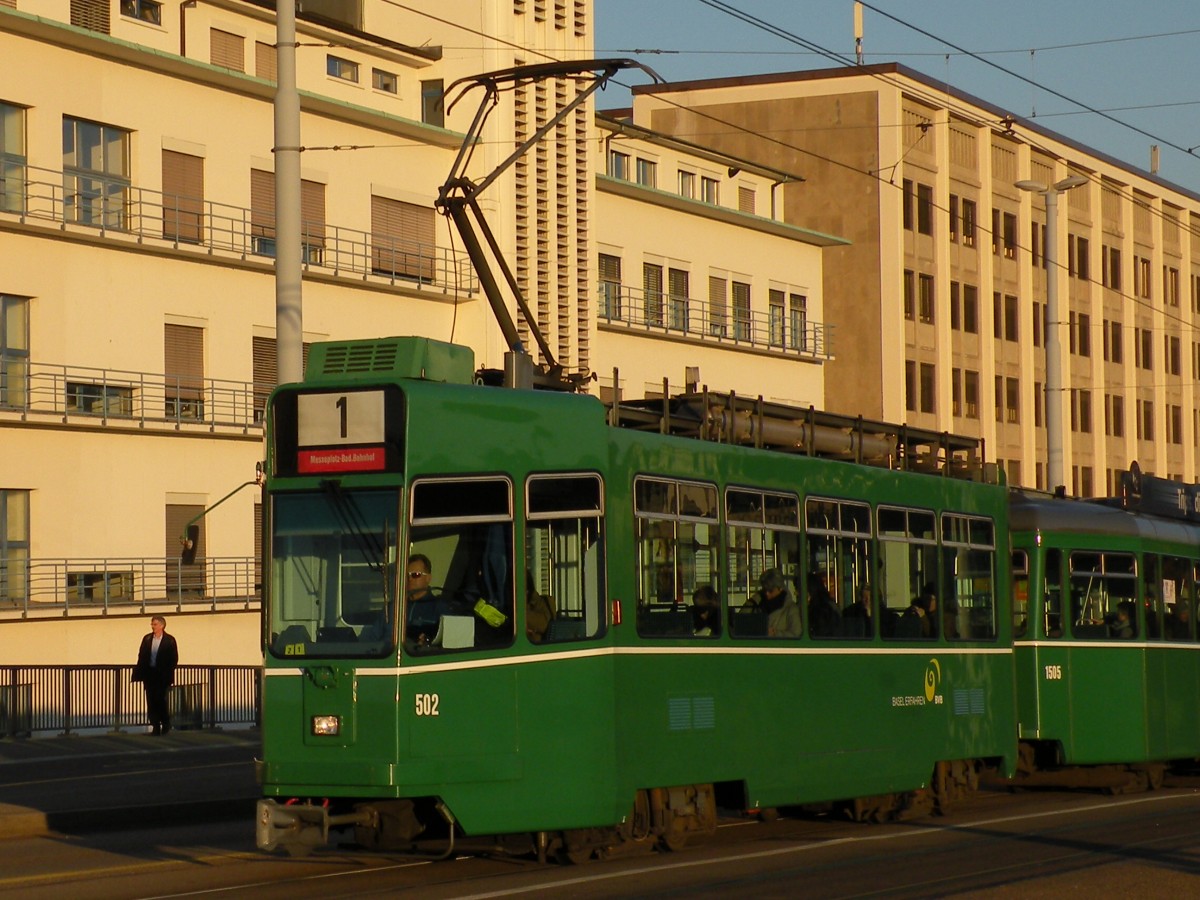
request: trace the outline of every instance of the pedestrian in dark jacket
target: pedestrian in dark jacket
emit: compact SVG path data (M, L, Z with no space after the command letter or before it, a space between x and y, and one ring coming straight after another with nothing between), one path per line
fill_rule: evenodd
M156 614L151 620L151 632L145 635L141 642L132 680L143 684L146 696L148 716L153 735L167 734L170 729L170 717L167 694L174 680L174 672L178 662L178 651L176 639L165 631L165 617Z

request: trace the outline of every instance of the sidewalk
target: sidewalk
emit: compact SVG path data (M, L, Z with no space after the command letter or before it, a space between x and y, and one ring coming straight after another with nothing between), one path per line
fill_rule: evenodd
M0 839L60 832L70 833L240 818L252 825L255 801L259 795L253 760L260 754L261 738L257 729L176 731L158 738L142 732L0 741Z

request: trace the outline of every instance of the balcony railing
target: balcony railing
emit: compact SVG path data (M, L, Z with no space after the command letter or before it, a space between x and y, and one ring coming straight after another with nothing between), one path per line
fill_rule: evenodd
M24 614L40 611L54 611L66 614L98 615L110 612L145 612L150 605L157 610L168 604L179 610L247 608L260 601L260 569L254 557L206 557L186 565L179 557L151 558L70 558L0 559L0 612L19 611Z
M126 422L143 426L154 423L178 426L186 423L247 429L260 427L265 400L274 385L239 381L43 363L12 357L0 357L0 411L58 415L65 423L74 420L93 423Z
M830 357L830 326L809 321L805 316L786 309L764 313L757 311L715 306L708 301L662 293L652 294L614 282L602 281L599 286L598 313L600 323L658 335L675 335L705 343L745 347L810 359L826 359Z
M9 164L0 173L0 213L13 213L22 219L90 227L102 235L112 232L136 237L139 241L204 253L227 252L240 257L275 257L274 211L252 213L248 208L113 183L101 200L65 187L64 172ZM427 244L309 220L301 222L304 268L326 270L335 275L351 275L395 284L428 285L450 291L473 292L476 288L475 273L466 254Z
M142 685L131 681L133 665L99 665L55 666L0 666L0 738L79 733L85 731L117 731L148 726ZM173 727L185 729L224 726L251 726L260 724L261 667L181 665L175 669L175 684L169 695Z

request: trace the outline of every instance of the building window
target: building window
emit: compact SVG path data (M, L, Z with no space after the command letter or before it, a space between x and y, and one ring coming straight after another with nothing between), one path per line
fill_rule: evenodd
M964 246L974 247L976 243L976 231L977 205L975 201L964 198L961 205L962 213L962 242Z
M620 321L622 317L621 290L621 260L619 256L601 253L598 260L598 269L600 281L600 317L613 321Z
M23 408L28 405L29 349L29 299L0 293L0 408Z
M1164 304L1168 306L1175 307L1179 307L1179 269L1174 267L1164 266L1164 284L1163 288L1164 296Z
M398 94L398 76L394 73L376 68L372 68L372 85L373 89L393 94Z
M643 262L643 283L644 315L646 324L661 326L663 322L663 266L656 264Z
M421 122L437 127L444 127L444 79L421 80Z
M923 184L917 184L917 230L919 234L932 235L933 231L933 190L931 186Z
M685 332L689 331L689 273L685 270L673 268L668 268L668 327L676 331Z
M210 28L210 61L212 65L239 72L245 72L244 51L245 37L214 28Z
M121 0L121 15L156 25L161 25L161 3L154 0Z
M973 285L964 284L962 289L963 293L963 329L965 333L978 334L979 329L978 320L978 287Z
M273 172L251 169L251 237L252 253L273 258L276 254L275 211L275 177ZM302 260L306 264L320 265L323 259L325 230L325 219L324 184L308 180L301 180L301 195Z
M255 46L255 75L259 78L273 83L277 82L277 54L274 46L257 40Z
M191 243L202 243L204 236L204 161L202 157L164 149L162 153L162 199L163 235L165 239Z
M629 180L630 166L630 155L625 153L610 149L608 156L608 170L607 174L611 177L616 179Z
M1019 309L1017 296L1009 295L1004 295L1004 339L1011 342L1018 342L1019 322Z
M1042 427L1044 423L1043 420L1043 400L1044 394L1043 385L1039 382L1035 382L1033 395L1034 403L1034 423L1035 427Z
M1086 238L1077 236L1075 239L1076 250L1075 255L1075 273L1078 279L1085 282L1090 280L1089 242Z
M1005 404L1006 422L1015 424L1020 422L1020 398L1019 383L1017 379L1005 377Z
M953 368L951 385L952 389L952 416L957 418L962 416L962 370L958 368Z
M807 296L802 294L790 293L789 299L790 349L804 351L808 349L807 310Z
M70 25L106 34L110 33L110 5L109 0L70 0Z
M994 379L994 396L995 418L996 423L1003 422L1004 418L1004 397L1003 390L1004 378L997 374Z
M336 78L355 83L359 82L359 64L349 60L332 55L327 55L327 75Z
M1150 259L1143 257L1135 257L1134 282L1134 294L1145 299L1150 299L1151 295L1150 272Z
M709 333L714 336L722 337L726 336L727 303L728 293L728 279L710 274L708 279Z
M920 367L920 407L922 413L934 413L936 409L935 401L936 395L935 365L922 363Z
M1006 259L1015 259L1017 239L1016 234L1017 230L1016 217L1013 213L1003 213L1003 254Z
M1041 347L1043 342L1042 338L1045 312L1042 304L1035 300L1032 305L1032 342L1034 347Z
M979 419L979 373L971 370L964 370L964 412L967 419Z
M702 202L712 205L719 205L719 181L713 177L701 176L701 198Z
M785 346L786 330L785 291L777 289L770 289L768 295L768 338L770 346L779 347Z
M278 356L276 339L272 337L252 336L252 362L254 405L253 416L256 423L263 421L269 394L278 383ZM306 369L311 345L306 342L302 344L302 369Z
M1102 245L1102 285L1118 292L1122 289L1121 266L1121 254L1119 248Z
M694 199L696 188L696 177L695 173L683 170L678 170L678 194L682 197L688 199Z
M204 420L204 329L200 327L167 323L164 330L165 414L171 420Z
M130 132L108 125L64 116L63 121L63 153L64 215L69 222L119 230L125 226L127 201L130 187L129 168L129 146Z
M1164 338L1165 360L1165 367L1168 374L1176 376L1181 375L1181 341L1179 337L1169 335Z
M952 281L950 285L950 326L952 330L957 331L962 330L962 319L960 285L959 282Z
M907 411L916 412L916 363L910 360L905 362L905 407Z
M751 215L755 214L756 206L756 198L754 188L745 186L739 186L738 191L739 211Z
M1080 313L1078 317L1078 337L1077 341L1078 349L1078 355L1085 358L1091 358L1090 333L1090 315L1086 313Z
M949 222L949 240L953 243L958 243L959 239L959 196L950 193L949 200L948 218Z
M637 158L636 163L636 180L638 184L653 188L657 187L657 163L653 161L641 158Z
M736 281L732 281L732 296L734 323L734 336L739 341L751 341L752 337L750 297L751 293L749 284Z
M28 598L29 586L29 561L30 540L29 499L30 491L26 490L0 488L0 601L6 605L23 606Z
M914 201L913 182L908 179L904 179L902 183L902 214L903 228L910 231L914 229Z
M436 214L434 208L397 200L371 195L371 264L373 273L394 278L414 279L421 283L432 283L435 279L438 256L436 245Z
M166 585L169 598L176 601L185 597L198 598L205 594L206 523L203 504L173 504L167 503L165 509L165 539ZM180 557L181 539L186 530L195 542L196 561L185 565Z
M921 323L930 324L934 323L934 281L932 276L921 273L919 277L919 315Z
M25 137L25 108L0 102L0 210L19 213L24 210L26 158Z
M1124 416L1123 397L1119 395L1107 395L1105 407L1105 434L1115 437L1124 437Z
M916 274L911 270L905 270L903 274L903 311L905 320L915 320L915 306Z

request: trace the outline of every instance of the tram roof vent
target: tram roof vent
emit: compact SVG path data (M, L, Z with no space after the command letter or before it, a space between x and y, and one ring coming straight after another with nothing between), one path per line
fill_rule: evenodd
M420 337L405 336L365 340L315 343L311 348L305 376L306 383L327 381L376 380L382 375L454 383L468 384L473 381L474 355L470 348Z

